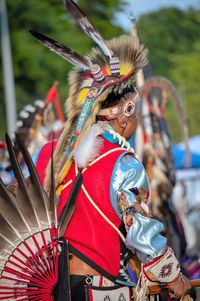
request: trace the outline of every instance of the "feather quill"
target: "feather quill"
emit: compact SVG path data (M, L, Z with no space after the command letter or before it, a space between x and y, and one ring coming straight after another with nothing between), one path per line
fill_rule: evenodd
M112 52L107 46L104 40L100 34L96 30L85 15L76 4L74 1L70 0L64 0L64 4L65 6L69 11L73 17L79 25L88 36L94 40L97 45L98 45L105 55L111 58L112 56Z
M69 48L50 38L38 32L37 32L30 30L28 31L40 42L46 47L61 57L69 62L73 65L83 69L86 70L90 69L89 68L89 63L86 59L82 57L78 54Z

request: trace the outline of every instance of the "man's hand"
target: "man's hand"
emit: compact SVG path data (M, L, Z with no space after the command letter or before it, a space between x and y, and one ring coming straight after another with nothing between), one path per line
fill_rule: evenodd
M180 298L186 294L191 288L191 281L185 276L180 273L178 277L173 281L168 283L167 286L170 292L170 297L176 298Z

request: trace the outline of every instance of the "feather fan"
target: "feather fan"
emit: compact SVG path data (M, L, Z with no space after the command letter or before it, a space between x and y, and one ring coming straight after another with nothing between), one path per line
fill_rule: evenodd
M54 181L52 169L52 184L50 198L46 195L29 154L17 135L16 139L30 173L30 177L26 179L23 175L16 157L15 151L8 134L6 140L8 150L14 173L17 180L17 184L6 187L2 181L0 181L0 222L1 226L0 231L0 300L54 300L52 292L58 281L58 236Z

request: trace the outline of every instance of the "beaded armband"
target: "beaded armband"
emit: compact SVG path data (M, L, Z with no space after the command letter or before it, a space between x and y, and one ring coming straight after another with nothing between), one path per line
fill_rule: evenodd
M149 263L143 265L142 270L143 274L148 281L153 282L159 282L166 283L174 281L178 276L180 272L180 266L171 248L167 247L165 253L161 256L157 258Z

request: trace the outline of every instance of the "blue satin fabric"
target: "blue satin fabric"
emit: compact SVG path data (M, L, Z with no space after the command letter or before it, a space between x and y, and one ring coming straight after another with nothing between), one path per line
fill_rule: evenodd
M126 246L138 255L142 261L146 262L163 254L166 248L167 240L159 233L164 230L163 224L153 218L144 216L141 214L131 210L133 217L133 223L128 232L126 238ZM136 195L128 189L137 187L137 189L142 189L148 193L149 189L149 185L144 167L137 159L130 155L126 155L117 161L115 168L113 172L111 183L111 199L114 204L115 202L114 208L118 208L118 202L120 194L124 192L128 201L130 208L136 200ZM118 210L118 214L122 216ZM147 201L147 199L143 201Z
M133 222L132 226L128 230L125 243L126 245L132 252L137 253L138 257L145 263L163 254L166 248L167 240L160 233L164 228L163 224L156 220L150 217L147 217L139 213L135 213L134 208L131 212L133 216ZM122 213L118 209L118 201L120 196L122 192L124 192L128 201L130 208L136 200L137 195L130 191L129 189L136 188L145 192L146 199L144 199L145 203L148 203L149 185L145 170L143 166L133 155L126 154L122 157L120 157L116 163L111 180L110 193L112 203L118 215L122 218Z
M126 153L118 158L113 171L110 186L110 196L113 207L119 217L123 220L123 212L120 212L118 208L119 202L119 198L122 193L125 193L129 209L137 200L137 195L130 191L133 187L146 192L146 199L142 200L148 204L149 185L145 170L141 162L132 155ZM131 211L133 218L133 223L127 232L125 244L132 252L137 254L141 261L145 263L163 254L166 248L167 240L160 234L164 227L159 221L136 212L133 207ZM102 135L106 140L117 144L119 141L117 137L113 138L113 135L106 131ZM107 126L111 129L113 127Z

